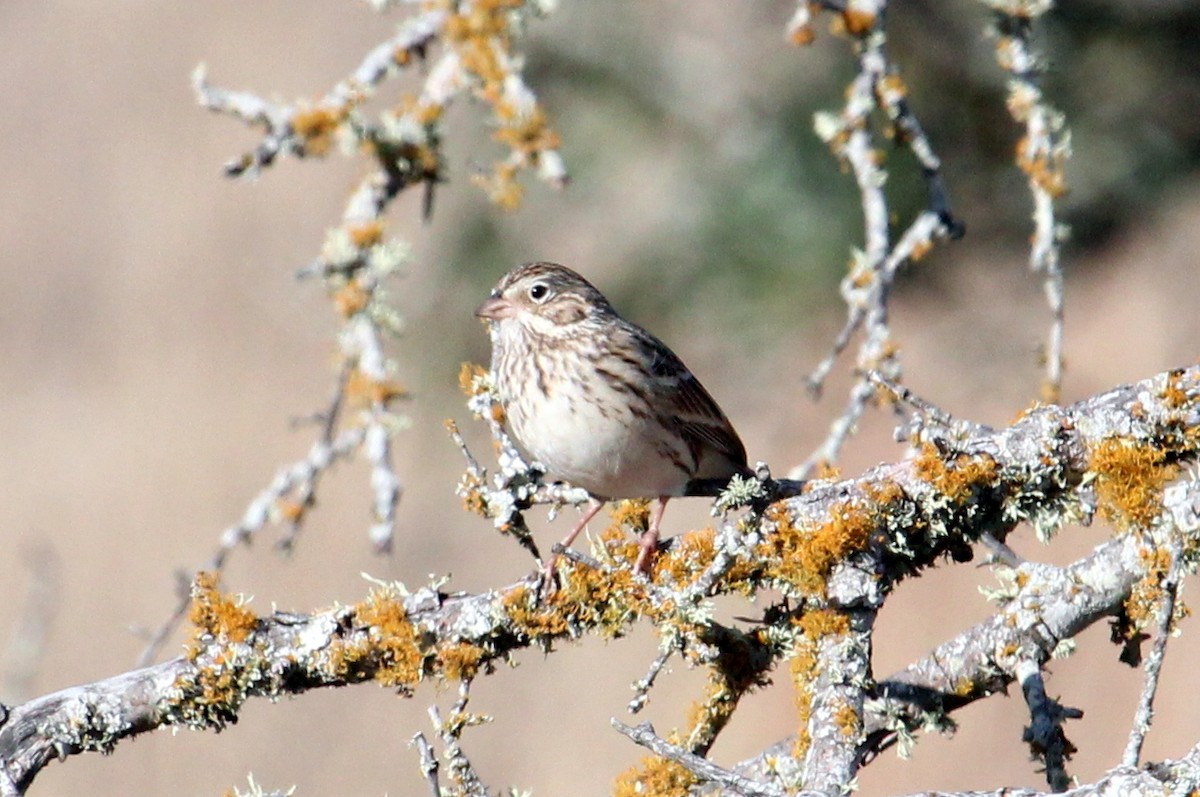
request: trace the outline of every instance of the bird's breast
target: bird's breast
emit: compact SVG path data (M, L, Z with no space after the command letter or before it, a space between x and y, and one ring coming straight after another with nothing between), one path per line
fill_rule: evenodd
M521 400L510 401L508 412L514 435L529 454L547 467L550 474L606 498L648 497L680 494L695 465L687 461L687 454L648 412L637 410L628 397L613 390L562 388L549 380Z

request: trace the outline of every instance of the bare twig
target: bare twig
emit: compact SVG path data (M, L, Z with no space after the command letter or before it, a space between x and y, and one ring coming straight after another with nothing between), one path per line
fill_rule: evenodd
M632 687L635 692L635 696L628 705L628 711L632 714L637 714L644 708L648 701L648 694L668 661L675 651L669 649L661 651L652 663L646 675L641 679L634 683Z
M439 781L439 764L432 746L423 734L419 732L413 736L412 745L418 748L421 770L429 785L432 797L442 797Z
M866 374L867 379L872 385L887 391L898 401L909 405L924 417L937 424L949 428L955 425L954 419L947 413L940 408L920 397L904 386L876 371L871 371Z
M302 527L302 521L315 503L317 487L325 469L314 469L308 477L302 480L292 492L296 496L293 502L299 509L284 516L284 529L277 544L281 551L291 552ZM332 444L342 408L345 402L346 384L351 372L350 362L343 362L330 400L325 411L319 414L321 425L319 441L326 445Z

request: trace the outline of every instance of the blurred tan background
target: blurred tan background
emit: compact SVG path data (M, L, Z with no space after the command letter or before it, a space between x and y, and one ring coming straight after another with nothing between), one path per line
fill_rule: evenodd
M331 381L333 315L316 284L296 284L291 273L314 257L361 168L350 160L281 161L256 183L226 181L219 168L257 140L237 123L198 109L187 76L203 60L214 82L288 100L320 96L395 25L360 3L310 0L204 0L194 3L9 1L0 6L0 445L0 655L23 617L52 607L31 589L39 557L57 560L56 609L31 689L35 695L129 670L144 646L138 630L158 625L173 604L173 570L200 565L277 468L306 452L313 432L288 423L323 406ZM823 34L814 48L796 51L782 40L791 3L678 0L638 4L571 1L531 28L529 76L562 133L574 183L562 194L531 183L523 210L510 216L491 208L467 178L494 156L475 107L456 107L449 120L450 183L439 190L433 223L422 225L415 195L393 208L390 232L413 243L414 258L394 297L409 329L394 350L414 399L411 430L396 438L397 466L405 485L395 554L382 559L370 553L367 474L359 463L338 470L322 484L321 502L290 560L275 555L269 536L236 553L223 584L254 597L254 608L306 610L362 598L362 572L419 585L431 574L452 574L451 588L474 590L509 582L530 569L526 554L461 509L453 491L462 463L440 427L444 416L457 417L481 456L489 449L454 387L460 361L486 361L486 338L470 311L500 274L522 259L559 259L587 273L626 314L667 338L728 410L752 454L782 473L809 453L839 410L846 378L835 377L822 404L809 401L802 384L842 321L835 281L861 231L853 185L811 135L812 112L837 106L852 68L845 42ZM1197 358L1200 216L1196 3L1080 2L1047 26L1051 97L1070 114L1076 148L1068 210L1077 235L1068 251L1067 401ZM895 7L892 50L907 72L915 106L946 162L948 188L969 235L919 264L892 304L910 386L949 411L984 423L1005 424L1036 395L1047 317L1039 285L1025 270L1028 200L1008 158L1017 133L1006 117L980 8L929 0ZM453 698L424 688L410 701L367 685L246 707L239 724L221 735L167 731L47 768L34 787L39 794L218 794L253 773L267 787L298 786L298 795L425 793L409 738L429 728L424 706ZM476 686L473 707L498 719L464 739L484 780L549 794L601 795L642 752L610 729L654 654L654 638L642 629L626 640L565 646L548 658L532 651ZM889 753L861 774L863 794L1043 784L1019 741L1026 712L1018 692L962 711L956 739L923 738L907 763ZM1082 636L1078 656L1054 665L1049 691L1087 714L1066 729L1081 751L1070 771L1089 781L1119 760L1142 675L1121 665L1101 626ZM975 585L992 581L986 570L947 566L901 588L878 625L877 672L883 676L989 613ZM1188 625L1169 655L1149 757L1178 756L1200 739L1190 668L1199 648ZM795 730L787 679L746 701L714 752L728 764ZM681 722L703 674L678 668L664 677L646 714L662 732ZM848 473L900 455L886 418L871 416L841 464ZM1021 529L1012 540L1023 555L1066 563L1108 534L1097 528L1070 531L1046 550ZM909 159L892 161L898 213L921 201ZM709 522L704 501L677 502L666 517L674 529ZM17 678L0 671L0 702L16 702ZM566 529L563 521L540 534L545 545Z

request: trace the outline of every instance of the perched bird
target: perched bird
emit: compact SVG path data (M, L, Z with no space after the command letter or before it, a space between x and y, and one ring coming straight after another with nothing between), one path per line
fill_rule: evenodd
M593 498L581 519L561 543L568 547L608 499L657 498L647 531L642 535L636 569L646 572L656 551L663 512L670 497L683 495L692 480L727 480L735 474L749 474L744 445L717 403L679 358L651 333L621 317L597 288L571 269L545 261L521 265L505 275L475 314L489 323L492 348L491 373L515 440L551 474L587 491ZM547 567L548 584L554 572L554 558Z

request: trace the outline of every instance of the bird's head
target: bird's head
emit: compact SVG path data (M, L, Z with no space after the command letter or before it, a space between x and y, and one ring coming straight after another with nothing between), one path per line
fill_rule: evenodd
M613 312L605 297L589 282L571 269L553 263L535 262L517 267L504 276L486 301L477 308L476 315L500 327L515 322L525 329L541 335L560 335L587 321Z

